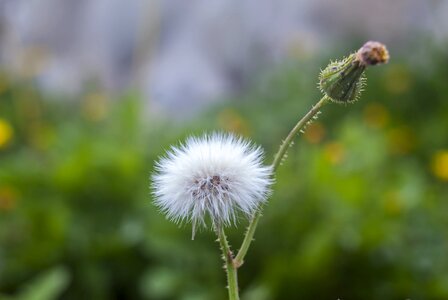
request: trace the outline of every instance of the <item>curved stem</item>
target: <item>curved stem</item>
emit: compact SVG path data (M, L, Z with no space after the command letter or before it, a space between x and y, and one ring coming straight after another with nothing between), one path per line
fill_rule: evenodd
M225 262L225 269L227 274L228 288L229 300L239 300L238 282L237 277L237 268L234 263L233 254L228 243L226 235L222 226L218 225L216 227L216 231L223 255L223 258Z
M278 151L275 156L272 164L273 172L275 172L279 166L287 150L296 136L307 124L320 110L322 106L326 104L329 100L328 96L323 96L318 103L315 104L311 109L294 127L290 132L281 145Z
M323 96L318 103L316 103L306 115L301 119L299 121L289 133L281 145L279 149L274 158L272 165L273 173L277 170L281 163L285 155L293 140L296 136L311 120L330 99L326 96ZM244 258L248 250L253 239L254 234L260 217L261 217L261 209L259 209L254 215L251 220L245 235L244 239L236 257L233 261L235 266L238 268L244 263Z

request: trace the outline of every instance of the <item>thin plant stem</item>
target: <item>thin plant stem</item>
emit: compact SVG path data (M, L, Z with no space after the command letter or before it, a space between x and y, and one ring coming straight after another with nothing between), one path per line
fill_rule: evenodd
M296 136L311 120L320 110L330 99L326 95L321 98L319 102L314 105L311 109L294 127L290 132L283 142L275 156L272 164L273 172L275 173L277 169L280 165L282 161L285 154Z
M225 262L225 268L227 276L229 300L239 300L238 282L237 275L237 268L234 264L233 254L228 243L226 235L223 226L217 225L216 227L216 231L223 255L223 258Z
M288 149L292 143L297 134L310 122L312 118L316 116L320 110L330 100L326 95L321 98L319 102L315 104L307 114L301 119L298 122L289 133L281 145L279 149L274 158L272 165L273 173L277 170L281 163ZM237 255L233 261L234 265L238 268L244 263L245 254L246 255L251 244L259 219L261 216L261 209L259 209L253 216L250 222L243 241Z

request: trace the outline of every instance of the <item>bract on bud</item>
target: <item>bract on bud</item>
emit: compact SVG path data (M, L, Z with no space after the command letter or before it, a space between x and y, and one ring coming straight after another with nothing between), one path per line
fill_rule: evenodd
M352 54L340 61L331 62L320 74L319 81L319 86L322 92L326 94L332 101L339 103L351 103L357 100L365 84L364 70L369 66L387 62L389 58L388 51L384 45L378 42L369 41L362 46L357 52Z
M363 74L365 67L356 58L356 54L352 54L341 61L336 61L329 64L320 74L320 89L333 101L341 103L350 103L355 101L360 94L365 81Z

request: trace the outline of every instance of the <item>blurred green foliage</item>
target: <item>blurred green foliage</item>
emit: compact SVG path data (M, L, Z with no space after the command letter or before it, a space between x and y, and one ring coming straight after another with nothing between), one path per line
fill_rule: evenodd
M189 134L218 129L233 131L250 137L266 149L269 163L281 140L295 123L320 96L315 87L319 68L316 59L310 63L297 59L255 80L250 90L242 96L218 105L191 121L177 122L156 118L145 110L139 96L130 94L115 102L100 92L86 92L80 101L53 99L38 92L31 83L15 82L4 73L0 79L0 293L8 299L226 299L225 277L214 233L203 231L192 241L188 224L179 228L164 218L151 203L149 178L154 162L169 146ZM349 106L327 105L318 121L312 124L289 152L289 156L279 171L274 195L265 209L255 240L239 275L243 299L448 299L448 219L446 213L448 206L448 61L445 55L433 52L431 62L420 65L394 57L388 66L368 70L368 86L358 103ZM246 221L241 221L240 226L229 230L231 245L240 245Z

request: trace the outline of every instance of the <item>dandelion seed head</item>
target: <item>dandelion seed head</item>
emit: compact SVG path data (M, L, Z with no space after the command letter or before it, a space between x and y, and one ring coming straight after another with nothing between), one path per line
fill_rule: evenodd
M155 204L165 213L168 218L176 222L193 222L193 232L197 224L206 225L205 219L208 215L215 225L230 225L236 222L238 212L247 217L252 215L266 199L270 192L270 187L272 183L272 168L263 165L263 151L249 142L230 134L214 133L214 134L188 138L185 143L177 147L172 147L170 151L156 163L156 171L152 178L153 195Z

